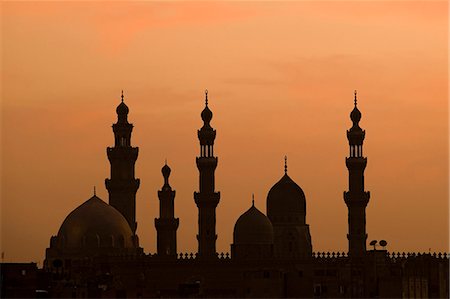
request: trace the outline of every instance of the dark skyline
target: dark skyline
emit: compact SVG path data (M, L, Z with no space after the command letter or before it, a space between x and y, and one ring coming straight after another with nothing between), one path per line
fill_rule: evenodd
M347 188L347 171L344 158L348 153L345 131L352 125L348 115L353 107L352 90L358 89L362 118L361 125L367 132L364 154L368 157L366 189L372 191L367 210L367 239L387 240L389 251L448 251L448 174L447 25L446 3L387 4L367 3L340 6L308 3L260 4L212 3L201 9L194 2L171 7L153 3L112 4L104 13L98 4L30 4L2 3L4 51L3 57L2 146L2 247L6 261L42 261L49 236L55 233L67 214L92 195L92 187L96 184L99 197L106 201L108 197L104 184L110 170L104 149L114 144L111 127L122 88L130 109L129 120L134 124L133 145L141 148L135 172L142 182L136 196L138 231L142 247L148 252L156 252L156 235L153 222L158 212L158 192L163 183L160 171L166 157L172 170L171 185L177 192L175 212L180 219L178 234L178 252L196 252L197 211L192 194L196 191L198 182L195 158L198 154L196 131L201 124L199 113L203 105L203 89L210 89L210 105L214 111L213 125L217 132L215 152L220 160L216 173L217 189L221 191L221 200L217 208L217 251L229 252L234 221L251 206L251 194L255 193L255 206L264 213L268 190L283 176L284 156L289 155L289 175L305 190L314 251L347 251L347 219L342 194ZM151 17L156 12L166 12L156 19Z
M441 298L448 297L448 253L397 253L386 250L387 241L370 241L371 250L367 250L366 209L371 193L365 189L364 173L367 163L364 151L365 130L360 127L361 113L357 105L357 92L354 93L354 107L350 114L352 125L347 134L349 153L345 160L348 171L348 191L343 192L343 199L348 209L348 252L313 252L313 244L307 219L307 199L302 189L288 174L287 156L285 157L284 174L271 188L267 196L267 216L255 207L253 194L251 207L239 217L234 226L231 253L217 252L216 217L220 215L216 210L221 194L216 188L215 170L218 164L218 157L214 152L216 130L210 125L214 115L208 105L208 91L205 90L205 107L200 114L204 125L197 132L200 150L196 160L198 171L198 192L193 193L198 213L197 250L190 253L179 253L177 249L177 232L180 222L175 211L175 192L169 184L170 168L166 162L160 171L165 181L159 193L159 214L154 223L157 233L157 253L144 254L136 231L136 194L140 181L134 176L139 147L133 147L131 141L133 125L128 122L129 109L122 97L116 109L117 120L113 125L115 146L106 148L111 167L110 176L105 182L109 195L109 205L97 197L95 189L93 196L71 212L65 219L57 233L50 238L50 245L46 250L43 269L36 271L35 289L43 290L51 297L112 297L124 298L177 297L241 297L372 298ZM28 279L26 270L15 270L29 265L9 263L11 271L2 271L6 295L26 291L19 285L14 288L14 274L22 273L21 281ZM377 243L383 248L376 250ZM34 288L27 284L27 290Z

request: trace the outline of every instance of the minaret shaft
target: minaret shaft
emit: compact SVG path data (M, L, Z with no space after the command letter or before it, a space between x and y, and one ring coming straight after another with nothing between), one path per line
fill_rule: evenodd
M203 127L198 132L198 136L200 143L200 156L196 158L196 162L199 172L199 192L194 192L194 199L199 211L198 218L198 233L197 237L198 243L198 254L200 258L213 258L217 257L216 250L216 241L217 237L216 230L216 208L220 199L220 193L215 191L215 170L217 166L218 160L214 155L214 143L216 132L210 125L212 114L207 105L207 91L206 93L206 106L201 115L204 122Z
M359 125L361 114L356 106L356 91L355 94L355 106L350 115L354 125L347 132L347 137L349 141L349 145L350 149L348 158L346 158L346 163L349 173L349 191L344 192L344 200L348 208L348 232L347 236L349 244L348 247L350 257L362 257L366 252L366 242L367 238L366 227L366 214L365 210L370 198L370 192L364 191L364 173L367 163L367 158L363 157L363 143L365 136L365 131L360 128Z
M175 191L170 186L168 180L171 171L167 164L161 169L164 177L164 184L162 188L158 193L158 196L160 204L160 217L155 219L155 227L157 231L157 254L161 257L169 257L176 258L177 254L177 239L176 234L179 223L179 219L174 217L174 207Z
M110 179L105 179L105 184L109 194L109 204L116 208L126 219L135 234L137 226L136 219L136 193L139 187L140 181L135 178L135 165L138 155L138 147L131 147L131 133L134 126L127 121L128 108L123 102L123 93L122 95L122 101L119 105L116 110L118 117L117 123L113 124L114 140L115 138L114 147L107 147L107 154L111 167Z

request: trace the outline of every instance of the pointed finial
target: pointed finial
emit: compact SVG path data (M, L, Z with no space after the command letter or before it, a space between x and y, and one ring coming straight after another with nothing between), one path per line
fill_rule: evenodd
M205 89L205 105L208 106L208 91L209 90Z
M124 100L124 96L123 91L122 89L121 98L121 102L125 101Z
M95 185L93 190L94 196L96 196L96 187Z
M167 167L167 158L165 158L165 164Z
M284 171L286 175L287 173L287 157L286 155L284 159L285 160Z
M254 207L254 193L252 193L252 207Z
M355 90L354 93L354 104L356 108L357 105L357 90Z

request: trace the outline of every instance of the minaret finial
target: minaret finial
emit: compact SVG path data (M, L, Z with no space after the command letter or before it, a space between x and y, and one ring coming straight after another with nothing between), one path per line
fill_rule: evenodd
M96 186L94 186L93 193L95 197L96 195Z
M354 104L356 108L357 105L357 90L354 90Z
M284 171L286 175L287 173L287 154L284 159L285 160Z
M252 193L252 207L254 207L254 193Z
M205 105L208 106L208 91L209 90L205 89Z
M165 158L165 165L167 165L167 158Z
M122 89L121 98L121 102L125 101L124 100L124 96L123 91Z

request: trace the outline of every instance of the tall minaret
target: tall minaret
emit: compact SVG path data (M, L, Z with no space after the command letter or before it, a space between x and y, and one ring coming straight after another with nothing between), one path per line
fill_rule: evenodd
M169 184L169 178L171 171L170 167L168 166L166 161L166 163L161 170L164 178L164 184L158 193L158 197L160 202L160 217L155 219L155 225L157 232L157 255L163 257L172 257L176 258L177 254L177 245L176 232L179 225L179 219L174 217L174 206L175 190L173 190Z
M215 192L215 175L214 175L218 160L213 151L216 131L209 125L213 115L211 111L208 107L208 92L206 89L205 94L205 107L201 114L202 119L204 123L203 127L198 132L198 136L200 143L200 156L196 158L196 163L199 170L199 192L194 192L194 196L195 202L199 210L198 222L199 228L197 237L198 241L198 254L200 258L213 258L217 256L216 251L216 241L217 237L215 228L216 220L216 213L215 209L219 202L220 198L220 192Z
M364 255L366 251L366 241L367 237L366 230L366 218L365 209L369 201L370 196L370 192L364 191L364 172L367 162L367 158L363 157L363 143L365 136L365 131L359 127L359 122L361 118L361 114L357 107L357 95L355 90L354 108L350 115L353 125L347 132L347 137L349 141L350 151L349 156L346 160L346 165L349 172L349 191L344 192L344 199L348 209L348 232L347 236L349 243L349 257L360 257Z
M134 126L128 122L127 117L129 110L124 101L123 91L122 90L121 101L116 110L118 117L117 123L112 125L115 139L114 147L107 147L107 155L111 165L111 178L104 181L109 194L109 204L121 212L128 222L134 234L137 228L136 217L136 193L141 180L135 178L135 165L138 155L138 147L131 147L131 133Z

